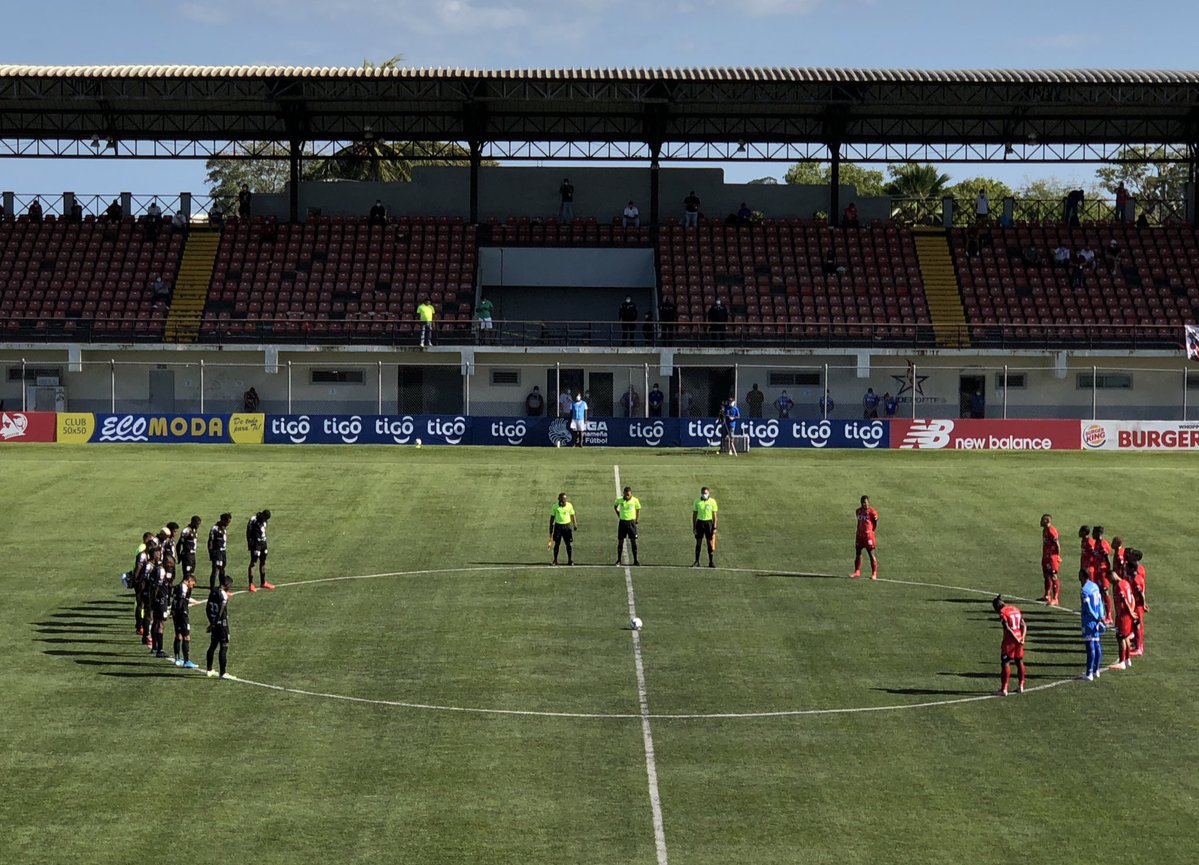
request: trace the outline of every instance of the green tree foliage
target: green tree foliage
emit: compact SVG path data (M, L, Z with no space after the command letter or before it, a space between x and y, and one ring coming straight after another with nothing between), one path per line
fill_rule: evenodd
M846 162L840 166L840 184L854 186L859 197L875 197L885 195L884 189L886 178L883 172ZM787 171L784 180L786 184L828 186L831 181L831 166L827 163L802 162L794 165Z
M883 191L896 199L892 207L892 218L903 222L925 224L939 224L941 220L941 201L949 185L950 177L931 164L906 163L887 166L891 179Z
M289 165L287 159L261 158L242 158L243 154L270 153L274 146L268 142L242 142L231 147L226 155L209 159L206 164L209 193L225 213L235 210L238 191L243 183L257 193L281 193L289 179ZM308 180L311 176L313 163L302 163L302 177Z
M1183 209L1181 203L1185 198L1185 189L1188 178L1187 156L1184 148L1153 146L1140 146L1122 149L1116 159L1123 160L1096 170L1096 176L1103 190L1112 195L1122 181L1130 195L1137 200L1137 211L1145 213L1151 223L1159 224L1173 218L1179 218Z
M945 189L945 195L954 199L955 222L962 224L973 220L977 197L980 189L986 192L992 217L997 218L1002 213L1003 199L1013 196L1013 191L1006 183L992 178L978 176L959 181Z

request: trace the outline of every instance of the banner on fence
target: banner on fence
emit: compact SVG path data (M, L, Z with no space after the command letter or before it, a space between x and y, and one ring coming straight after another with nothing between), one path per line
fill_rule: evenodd
M1 411L0 416L0 443L51 442L56 441L56 416L54 412Z
M116 413L58 413L57 418L57 439L61 443L249 443L260 442L264 416L251 414L166 414Z
M1082 444L1085 450L1117 450L1190 451L1199 450L1199 421L1175 422L1149 421L1081 421Z
M271 415L266 420L264 438L265 444L413 444L419 438L426 444L455 445L471 443L470 434L474 419L458 415L292 415Z
M890 423L890 443L893 448L912 449L1007 450L1078 450L1081 446L1078 422L1066 420L923 419L907 420L893 419Z

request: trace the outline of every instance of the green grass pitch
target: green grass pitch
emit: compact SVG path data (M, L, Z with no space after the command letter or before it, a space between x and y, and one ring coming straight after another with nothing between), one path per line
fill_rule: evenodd
M631 570L666 854L669 863L1182 863L1195 860L1199 762L1194 524L1199 462L1185 455L759 451L734 459L696 452L377 448L65 447L22 445L0 449L5 509L0 540L0 863L126 863L150 857L189 863L654 863L658 860L624 567L615 567L614 466L642 500L641 568ZM230 570L244 589L244 521L270 507L270 575L278 590L233 598L230 670L246 682L213 681L148 657L133 635L131 602L117 584L142 531L201 514L204 534L220 511L232 510ZM1098 522L1146 551L1150 604L1146 656L1092 684L1073 680L1084 662L1075 617L1028 601L1030 693L972 701L996 689L1000 632L988 605L993 592L1027 599L1040 595L1038 518L1053 512L1064 547L1063 602L1076 608L1076 526ZM719 570L691 570L690 502L706 483L720 503ZM865 492L879 511L880 582L850 581L855 506ZM575 569L547 568L546 525L558 491L570 493L580 520ZM193 659L208 648L199 607ZM201 553L199 596L206 595L207 561Z

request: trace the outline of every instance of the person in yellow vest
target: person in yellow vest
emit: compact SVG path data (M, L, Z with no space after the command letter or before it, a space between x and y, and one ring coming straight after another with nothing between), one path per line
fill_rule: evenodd
M428 296L424 296L416 311L420 324L420 343L422 348L432 346L434 325L435 309Z
M624 543L625 539L629 539L633 559L632 566L639 566L638 553L638 528L641 505L638 499L632 493L631 487L625 486L621 497L616 499L614 505L614 510L618 517L618 549L617 558L614 564L618 565L622 564Z
M699 567L701 546L705 541L708 554L708 568L715 568L714 557L716 546L716 535L718 507L716 500L712 497L708 487L703 487L693 505L693 532L695 539L695 555L692 567Z
M552 507L549 529L553 545L553 565L558 565L558 557L561 544L565 543L568 560L567 564L573 567L573 532L578 529L576 516L573 504L569 502L566 493L561 492L558 497L556 505Z

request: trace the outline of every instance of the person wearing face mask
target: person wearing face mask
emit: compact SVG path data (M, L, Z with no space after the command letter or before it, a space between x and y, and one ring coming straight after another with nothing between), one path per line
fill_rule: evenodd
M692 567L699 567L701 547L705 542L708 555L708 568L715 568L714 558L716 546L717 516L718 508L716 500L711 496L710 489L706 486L701 489L700 494L693 504L693 532L695 539L695 548L694 559Z
M626 295L624 301L620 306L618 312L618 319L621 323L621 346L627 346L632 345L634 341L635 326L639 318L637 306L632 300L631 295Z

